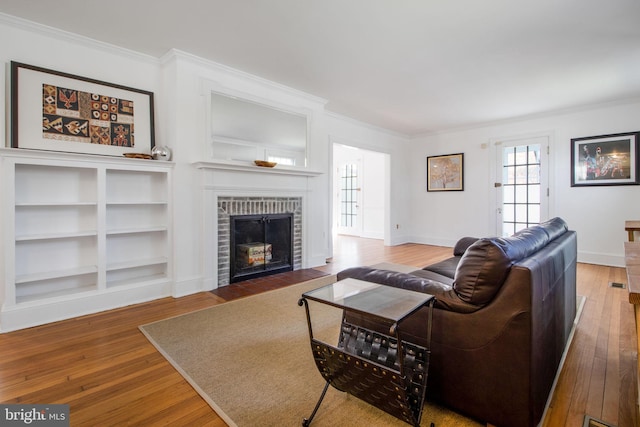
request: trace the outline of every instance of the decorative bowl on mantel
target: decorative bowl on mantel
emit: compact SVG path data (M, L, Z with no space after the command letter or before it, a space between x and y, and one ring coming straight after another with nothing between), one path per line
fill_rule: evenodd
M264 167L274 168L277 164L276 162L272 162L260 160L255 160L254 162L257 166Z
M148 154L144 153L134 153L126 152L128 153L124 153L123 156L128 158L145 159L152 159L152 156Z

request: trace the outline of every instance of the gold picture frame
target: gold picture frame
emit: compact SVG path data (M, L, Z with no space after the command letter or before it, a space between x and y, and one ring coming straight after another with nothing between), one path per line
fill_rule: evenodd
M440 191L464 191L464 185L463 173L464 165L464 153L458 153L449 155L427 156L427 191L431 192Z

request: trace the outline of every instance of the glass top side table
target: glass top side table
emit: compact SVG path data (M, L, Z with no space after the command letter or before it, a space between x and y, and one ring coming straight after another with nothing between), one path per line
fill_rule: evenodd
M401 322L425 306L429 311L429 319L427 343L430 343L432 311L435 300L432 295L349 278L302 294L298 304L305 306L312 352L318 369L327 382L310 417L303 419L303 426L308 426L315 415L330 385L341 391L351 394L410 424L419 426L426 389L430 350L424 347L401 340ZM343 310L343 315L338 345L334 346L314 338L308 301L331 305ZM347 322L345 315L350 312L391 324L388 335Z

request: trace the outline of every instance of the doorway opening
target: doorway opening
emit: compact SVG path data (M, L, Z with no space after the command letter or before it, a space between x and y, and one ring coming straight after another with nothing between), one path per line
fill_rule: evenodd
M389 227L387 223L389 216L389 169L390 159L388 154L358 148L338 143L333 143L333 236L345 235L377 239L384 239L386 245L389 240Z

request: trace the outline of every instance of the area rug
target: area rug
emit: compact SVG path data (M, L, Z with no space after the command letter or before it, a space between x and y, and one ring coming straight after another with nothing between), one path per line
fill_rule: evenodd
M233 301L202 310L141 326L141 331L221 417L229 426L300 426L304 417L309 417L319 397L324 384L312 358L305 309L297 304L302 293L333 282L336 276L326 276L285 288ZM330 387L312 426L406 426L406 424L355 398ZM329 343L337 343L341 311L325 305L309 302L314 336ZM481 424L428 401L424 408L421 426L477 426ZM574 330L584 306L585 298L578 296L578 314L574 323Z
M303 418L310 416L325 384L315 365L311 352L305 309L297 304L302 293L335 281L335 276L326 276L296 285L233 301L195 312L141 326L141 331L230 426L300 426ZM406 426L407 424L353 397L330 387L324 400L311 426ZM335 308L311 302L310 307L314 336L332 344L337 344L341 312ZM424 409L421 426L429 426L432 422L439 426L480 426L481 424L427 401Z

